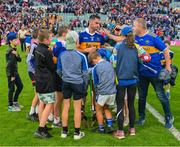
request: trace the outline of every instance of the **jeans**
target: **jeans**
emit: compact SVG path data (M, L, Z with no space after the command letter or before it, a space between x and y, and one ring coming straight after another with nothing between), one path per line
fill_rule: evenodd
M13 102L18 102L18 99L19 95L21 92L23 88L23 85L21 80L18 74L15 76L15 80L13 81L11 81L11 77L8 77L8 100L9 106L12 106L13 104ZM15 84L17 88L16 87L16 92L15 89Z
M26 50L26 48L25 39L20 38L21 50L22 52Z
M134 85L124 86L118 86L117 89L116 101L117 107L117 112L118 124L119 130L123 130L124 116L124 112L123 114L124 108L124 103L126 88L127 90L127 97L129 113L129 124L130 128L134 128L135 120L135 110L134 103L136 92L137 86L135 83Z
M145 119L145 115L146 101L148 90L149 84L151 83L156 93L156 94L160 101L163 108L165 114L165 118L170 118L172 115L170 110L170 106L168 97L167 96L165 93L164 87L163 86L163 82L158 79L158 77L145 77L141 76L139 80L139 85L138 87L139 93L138 110L140 119Z

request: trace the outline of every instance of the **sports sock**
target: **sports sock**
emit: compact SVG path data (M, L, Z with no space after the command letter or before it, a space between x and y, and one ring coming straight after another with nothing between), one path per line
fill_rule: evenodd
M35 107L31 106L30 110L29 115L31 115L35 113Z
M75 128L75 133L79 135L80 133L80 128Z
M104 131L104 125L99 125L99 129L100 131Z
M52 123L57 124L60 122L60 117L54 117L54 122Z
M68 132L68 127L63 127L63 132Z
M113 120L111 119L107 119L107 123L108 127L112 127L113 123Z
M38 113L38 105L36 105L35 112L37 115Z

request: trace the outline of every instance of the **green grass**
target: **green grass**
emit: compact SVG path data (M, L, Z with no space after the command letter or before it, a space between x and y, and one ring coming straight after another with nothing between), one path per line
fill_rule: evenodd
M82 127L82 130L86 133L86 137L79 141L74 141L72 136L73 132L73 111L72 109L69 118L70 136L66 139L60 139L60 129L54 129L50 132L54 137L48 140L38 139L33 137L33 132L38 128L38 123L34 123L27 120L26 116L29 111L33 94L33 89L27 73L27 66L25 62L25 54L20 54L23 60L19 65L19 72L23 82L24 86L23 93L20 95L19 102L25 106L21 112L17 112L11 113L7 111L7 79L5 73L5 65L6 67L5 58L6 46L2 46L4 47L0 47L0 110L0 145L3 146L23 146L21 145L28 146L58 146L62 145L67 146L81 146L79 145L88 146L88 145L95 146L99 145L104 146L127 146L131 145L136 146L140 145L143 146L151 145L156 146L156 145L161 146L180 146L180 142L178 142L168 130L161 124L147 111L146 122L144 126L140 127L136 126L137 130L137 135L133 137L128 136L123 140L119 140L114 138L110 135L102 135L94 133L90 130L93 128ZM179 76L175 87L172 88L171 95L171 100L170 100L172 112L175 117L175 127L180 131L180 98L180 92L177 90L180 90L180 76ZM159 101L151 87L148 96L148 102L154 106L158 111L162 113L162 108ZM180 69L180 47L172 47L172 49L175 53L175 57L174 62ZM89 117L90 115L90 101L88 98L88 104L87 111ZM136 108L137 106L137 100L136 102Z

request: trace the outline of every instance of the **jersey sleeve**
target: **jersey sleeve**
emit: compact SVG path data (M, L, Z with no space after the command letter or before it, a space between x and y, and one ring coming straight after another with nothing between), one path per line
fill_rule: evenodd
M95 87L99 82L99 79L97 74L96 67L94 67L92 71L92 76Z
M158 35L155 39L155 46L158 50L163 51L168 47L165 45L165 44L159 36Z

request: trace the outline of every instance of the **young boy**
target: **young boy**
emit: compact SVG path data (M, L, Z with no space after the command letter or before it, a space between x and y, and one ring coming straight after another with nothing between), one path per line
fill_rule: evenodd
M38 34L38 39L39 43L35 51L35 65L36 63L35 70L36 90L37 94L38 92L38 97L40 101L39 104L39 111L38 109L39 117L39 127L37 131L34 133L35 137L44 138L48 138L52 137L48 132L48 130L45 125L49 115L53 107L53 105L55 101L55 94L54 83L55 66L54 66L52 53L48 49L50 42L49 34L48 30L42 29L44 30L40 30Z
M53 128L60 127L61 123L60 119L59 114L61 110L62 100L63 100L62 89L62 80L57 74L56 72L55 74L54 82L55 86L55 92L56 100L54 106L54 120L52 126ZM61 53L65 51L66 51L65 43L65 39L68 31L68 27L65 26L61 26L58 31L58 40L54 46L52 51L53 53L54 59L54 63L57 68L57 60Z
M21 105L19 105L18 100L19 95L21 92L23 88L23 85L20 77L18 73L18 66L17 62L21 62L21 59L18 53L16 48L17 44L17 38L16 34L9 34L7 37L8 45L9 43L9 48L6 53L6 63L7 61L6 71L8 82L8 100L9 104L8 109L9 112L17 111L21 111L21 107L22 108L24 107ZM15 89L15 84L16 86L16 92Z
M109 106L110 106L114 105L115 101L116 93L115 74L114 69L111 63L107 61L102 59L101 55L97 52L96 51L91 53L90 53L88 57L90 63L94 64L95 66L92 71L93 78L96 95L96 104L95 102L96 110L96 115L98 122L99 127L98 130L99 133L105 133L104 123L103 116L103 112L105 113L107 121L107 128L106 132L108 133L112 133L113 131L113 123L111 111L109 110Z
M30 78L32 82L33 87L35 87L35 60L34 53L36 48L38 44L38 38L37 40L38 34L38 29L35 29L32 33L32 35L33 39L32 39L30 52L28 54L26 62L27 62L28 66L28 73ZM38 121L38 103L39 101L38 96L35 90L35 94L33 99L32 102L31 106L30 111L27 117L28 119L29 120L34 121Z
M74 136L74 140L82 139L85 135L85 133L80 131L81 123L81 109L82 99L84 96L85 87L84 85L87 74L88 68L88 64L85 55L76 50L76 44L78 44L78 38L79 38L78 34L74 31L71 31L67 33L66 40L66 47L67 51L64 51L60 56L58 60L57 73L61 76L62 74L63 86L62 88L64 100L63 100L62 121L62 127L63 129L61 133L61 138L66 138L68 134L68 119L70 107L70 99L73 95L74 103L74 123L75 129Z

